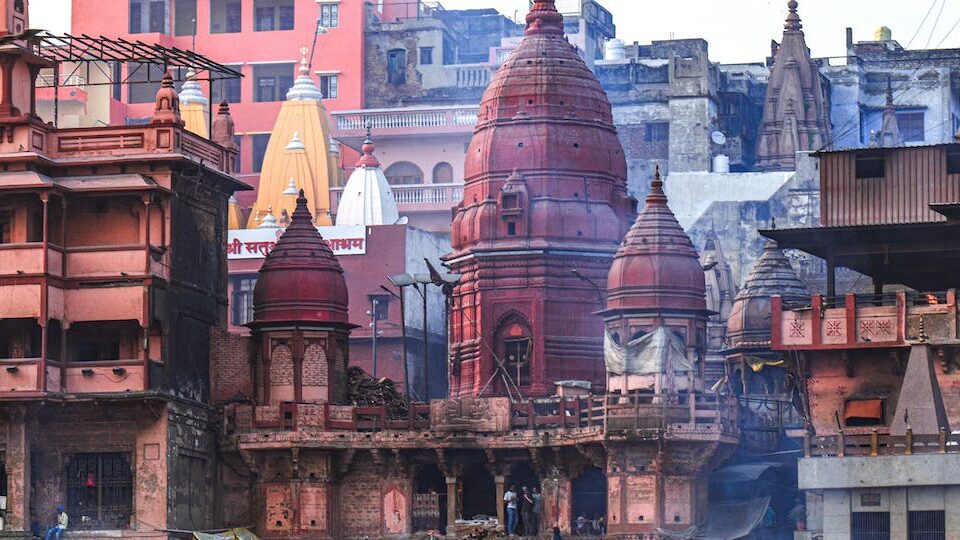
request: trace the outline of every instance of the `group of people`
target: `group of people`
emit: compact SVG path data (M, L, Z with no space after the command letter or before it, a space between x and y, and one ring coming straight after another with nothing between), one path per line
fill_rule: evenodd
M511 485L502 498L506 506L506 529L508 534L512 536L517 534L518 525L522 526L522 530L525 536L536 536L539 532L542 507L542 495L538 487L529 488L528 486L523 486L518 494L515 485Z

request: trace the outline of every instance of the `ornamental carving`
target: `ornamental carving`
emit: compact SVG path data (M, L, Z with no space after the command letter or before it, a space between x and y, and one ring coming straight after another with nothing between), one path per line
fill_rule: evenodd
M510 407L509 398L481 398L465 397L465 398L437 401L431 402L431 428L436 431L504 432L509 430L509 415Z

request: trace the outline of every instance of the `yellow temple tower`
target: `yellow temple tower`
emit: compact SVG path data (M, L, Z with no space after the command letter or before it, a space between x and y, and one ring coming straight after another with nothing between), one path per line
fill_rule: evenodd
M209 135L207 122L208 116L209 100L203 93L199 82L195 79L196 75L192 68L186 73L186 80L183 84L179 95L180 113L183 120L185 129L207 139Z
M331 155L330 122L328 114L322 102L322 94L309 72L306 57L307 49L302 47L299 75L286 96L286 100L282 105L265 152L256 201L248 218L247 228L259 227L269 210L282 226L282 217L284 210L288 216L293 213L292 199L285 193L302 191L312 206L310 210L317 226L332 225L330 197L330 188L337 185L339 176L338 164Z

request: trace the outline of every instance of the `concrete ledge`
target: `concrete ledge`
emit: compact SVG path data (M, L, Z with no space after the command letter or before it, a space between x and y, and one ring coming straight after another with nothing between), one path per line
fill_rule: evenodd
M919 454L921 455L861 457L824 457L804 458L800 460L798 470L799 488L803 490L822 489L875 488L882 487L960 485L960 474L955 473L960 469L960 454Z

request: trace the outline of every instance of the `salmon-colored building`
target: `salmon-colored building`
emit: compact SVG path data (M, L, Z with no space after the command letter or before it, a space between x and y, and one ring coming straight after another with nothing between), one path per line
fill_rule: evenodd
M43 46L37 36L16 37L29 27L28 1L0 1L2 65L0 99L0 377L0 448L3 469L4 533L18 534L55 522L55 507L65 505L74 539L103 533L165 538L157 529L212 526L215 510L206 488L216 475L216 418L208 405L210 328L226 326L226 259L222 253L228 196L247 187L232 176L236 152L184 130L172 78L166 76L153 97L146 125L57 129L37 118L33 93L38 70L84 60L67 49ZM212 72L228 73L225 67L165 48L173 65L190 58ZM215 133L229 133L229 114L222 114L213 125ZM123 48L118 42L103 40L103 46Z
M801 410L809 427L796 435L803 436L803 457L799 462L799 486L806 494L805 530L796 538L954 538L960 534L960 519L952 509L960 498L960 482L955 472L959 462L957 426L960 422L960 392L957 296L958 228L960 185L960 143L820 152L821 227L761 231L784 247L800 249L826 260L829 293L801 299L787 294L772 297L771 346L789 359L787 366L799 374ZM873 294L844 294L835 288L836 268L851 268L872 279Z

